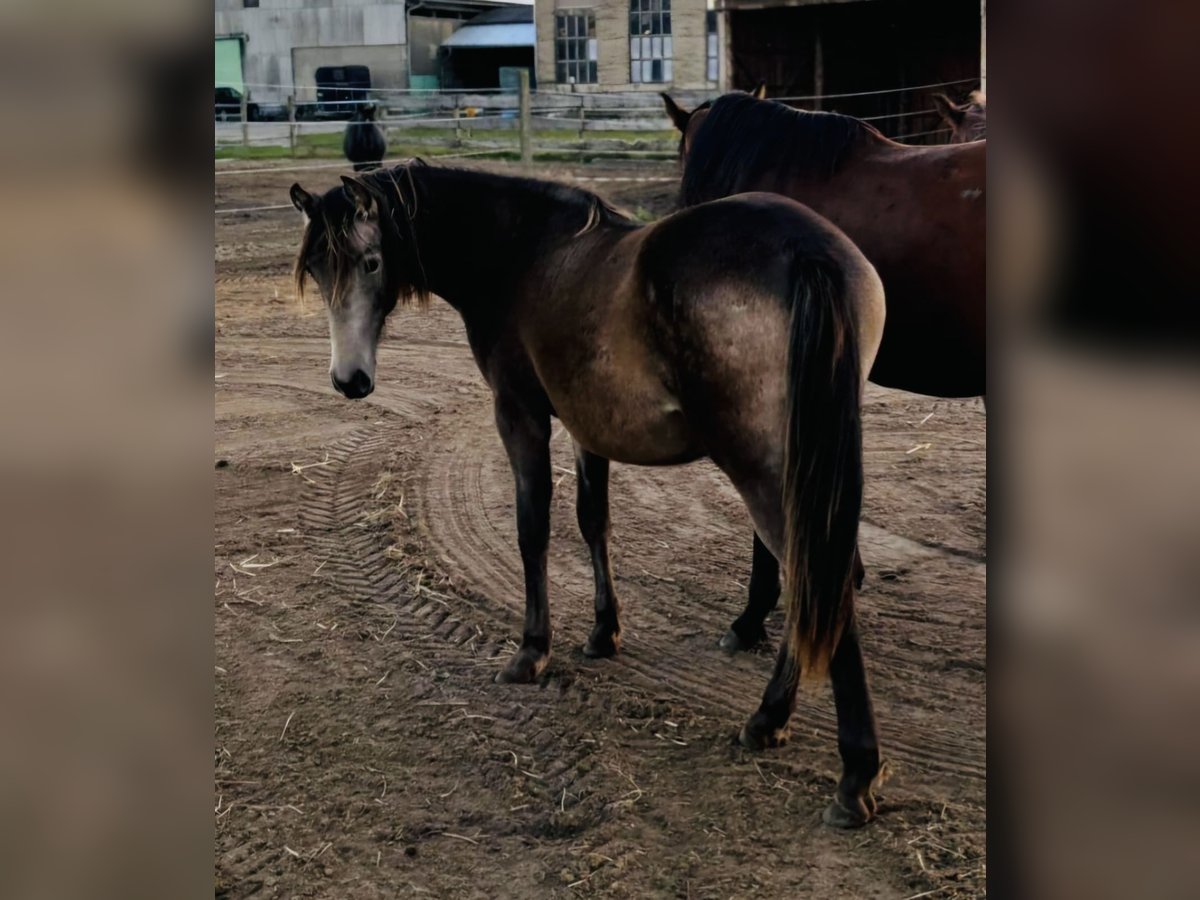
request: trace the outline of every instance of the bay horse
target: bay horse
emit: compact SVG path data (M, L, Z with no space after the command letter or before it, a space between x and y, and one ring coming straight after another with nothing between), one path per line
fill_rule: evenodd
M976 90L971 92L964 103L957 104L944 94L933 94L932 99L939 115L951 129L950 144L959 144L986 139L986 98L984 92Z
M374 387L377 343L386 318L396 306L442 297L461 315L476 363L494 396L495 421L515 479L518 543L525 576L526 613L520 648L497 675L497 682L534 682L548 664L552 633L547 594L552 417L558 418L575 443L578 524L590 551L595 578L595 624L582 651L589 657L610 657L619 651L621 631L609 557L608 473L610 460L639 465L681 465L707 456L732 480L766 546L784 562L789 630L759 707L738 734L742 745L757 750L784 742L801 675L831 674L844 772L825 820L840 827L864 824L876 811L871 787L881 772L878 741L854 615L853 560L862 495L861 392L883 331L884 301L879 277L861 252L835 227L796 202L762 192L700 205L643 226L582 189L543 181L425 165L419 161L359 177L316 197L294 184L290 197L307 222L294 270L299 293L309 277L321 288L331 329L331 383L345 398L365 398Z
M750 191L773 191L800 201L838 226L874 264L885 286L888 322L869 379L879 385L939 397L972 397L986 394L985 313L985 141L949 146L908 146L889 140L867 122L836 113L801 111L761 98L761 86L756 96L734 91L686 112L665 93L661 94L668 113L681 134L680 153L683 165L681 203L684 207ZM764 622L779 598L779 567L775 556L755 535L748 604L720 643L729 653L750 648L765 638Z
M382 127L376 123L377 107L371 102L358 107L344 134L343 149L346 159L353 164L354 172L369 171L378 168L386 154L387 146L386 136Z

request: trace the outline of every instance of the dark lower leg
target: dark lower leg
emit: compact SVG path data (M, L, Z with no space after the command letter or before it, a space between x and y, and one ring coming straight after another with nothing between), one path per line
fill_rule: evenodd
M610 528L608 494L609 460L576 447L577 501L577 518L581 533L589 548L594 572L595 588L595 626L584 648L585 655L592 657L610 657L618 652L620 640L619 609L613 588L608 546Z
M518 539L524 570L526 611L521 647L497 677L500 682L531 682L538 676L548 662L551 643L551 627L548 604L546 571L550 521L549 516L552 490L548 439L549 427L548 418L543 424L538 419L508 418L498 415L501 433L512 464L516 485Z
M730 630L720 641L720 646L731 653L752 648L765 638L765 619L776 606L780 593L780 573L778 561L755 532L753 543L753 550L748 602L744 611L733 623Z
M881 774L881 761L874 715L856 626L852 624L843 635L831 661L830 669L838 721L838 745L843 764L843 773L837 788L835 800L825 812L825 822L845 828L863 824L874 815L876 806L872 792Z
M788 643L785 639L778 653L773 675L765 691L759 708L739 733L739 742L748 749L755 750L778 746L786 742L788 734L788 723L794 709L800 671L797 662L790 654Z

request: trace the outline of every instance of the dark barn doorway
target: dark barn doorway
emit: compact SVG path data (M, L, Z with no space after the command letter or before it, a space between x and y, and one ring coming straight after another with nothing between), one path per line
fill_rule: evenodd
M940 90L958 99L979 84L981 17L979 3L968 0L866 0L781 7L765 0L729 1L730 60L732 88L752 91L761 81L767 84L768 98L824 96L824 101L796 100L791 103L802 108L831 110L871 120L885 135L922 142L945 141L945 135L923 134L944 127L932 109L931 94ZM828 96L956 81L946 87L851 97Z

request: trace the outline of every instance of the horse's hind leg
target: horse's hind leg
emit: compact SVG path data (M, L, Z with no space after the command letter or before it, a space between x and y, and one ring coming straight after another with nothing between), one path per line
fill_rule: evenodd
M776 607L781 590L779 564L775 557L766 547L756 532L754 538L748 605L719 643L720 647L730 653L751 649L765 639L765 619ZM865 572L857 547L854 562L854 577L856 588L861 589Z
M552 490L549 444L549 415L532 413L519 404L502 397L497 399L496 414L497 426L509 457L515 480L519 546L524 569L526 612L521 647L496 678L501 682L531 682L539 675L549 660L551 631L547 591L547 558L550 528L550 505Z
M843 762L843 772L833 801L823 814L825 823L839 827L856 827L864 824L874 816L876 807L873 791L883 779L885 773L880 754L875 720L856 625L852 622L840 639L830 664L830 671L837 715L839 752ZM748 749L757 750L780 745L787 741L789 720L794 709L800 669L785 639L779 651L774 671L759 708L739 733L739 742ZM854 587L848 584L847 591L855 591Z
M874 815L877 806L872 792L885 778L885 767L881 759L874 715L856 625L852 623L844 633L831 660L830 671L837 714L839 752L843 762L843 773L837 788L835 798L824 813L824 822L839 827L854 827L864 824Z
M609 460L590 453L577 445L575 449L577 482L577 518L581 533L589 548L594 572L595 586L595 625L582 651L589 657L611 657L618 652L620 640L618 605L613 589L608 544L610 526L608 496Z

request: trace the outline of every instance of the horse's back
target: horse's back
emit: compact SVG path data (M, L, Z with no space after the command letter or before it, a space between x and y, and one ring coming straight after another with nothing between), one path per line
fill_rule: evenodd
M769 192L750 192L685 208L649 227L641 245L640 264L656 273L665 270L683 281L777 283L789 281L794 258L814 258L848 271L870 266L861 252L838 227L802 202Z

